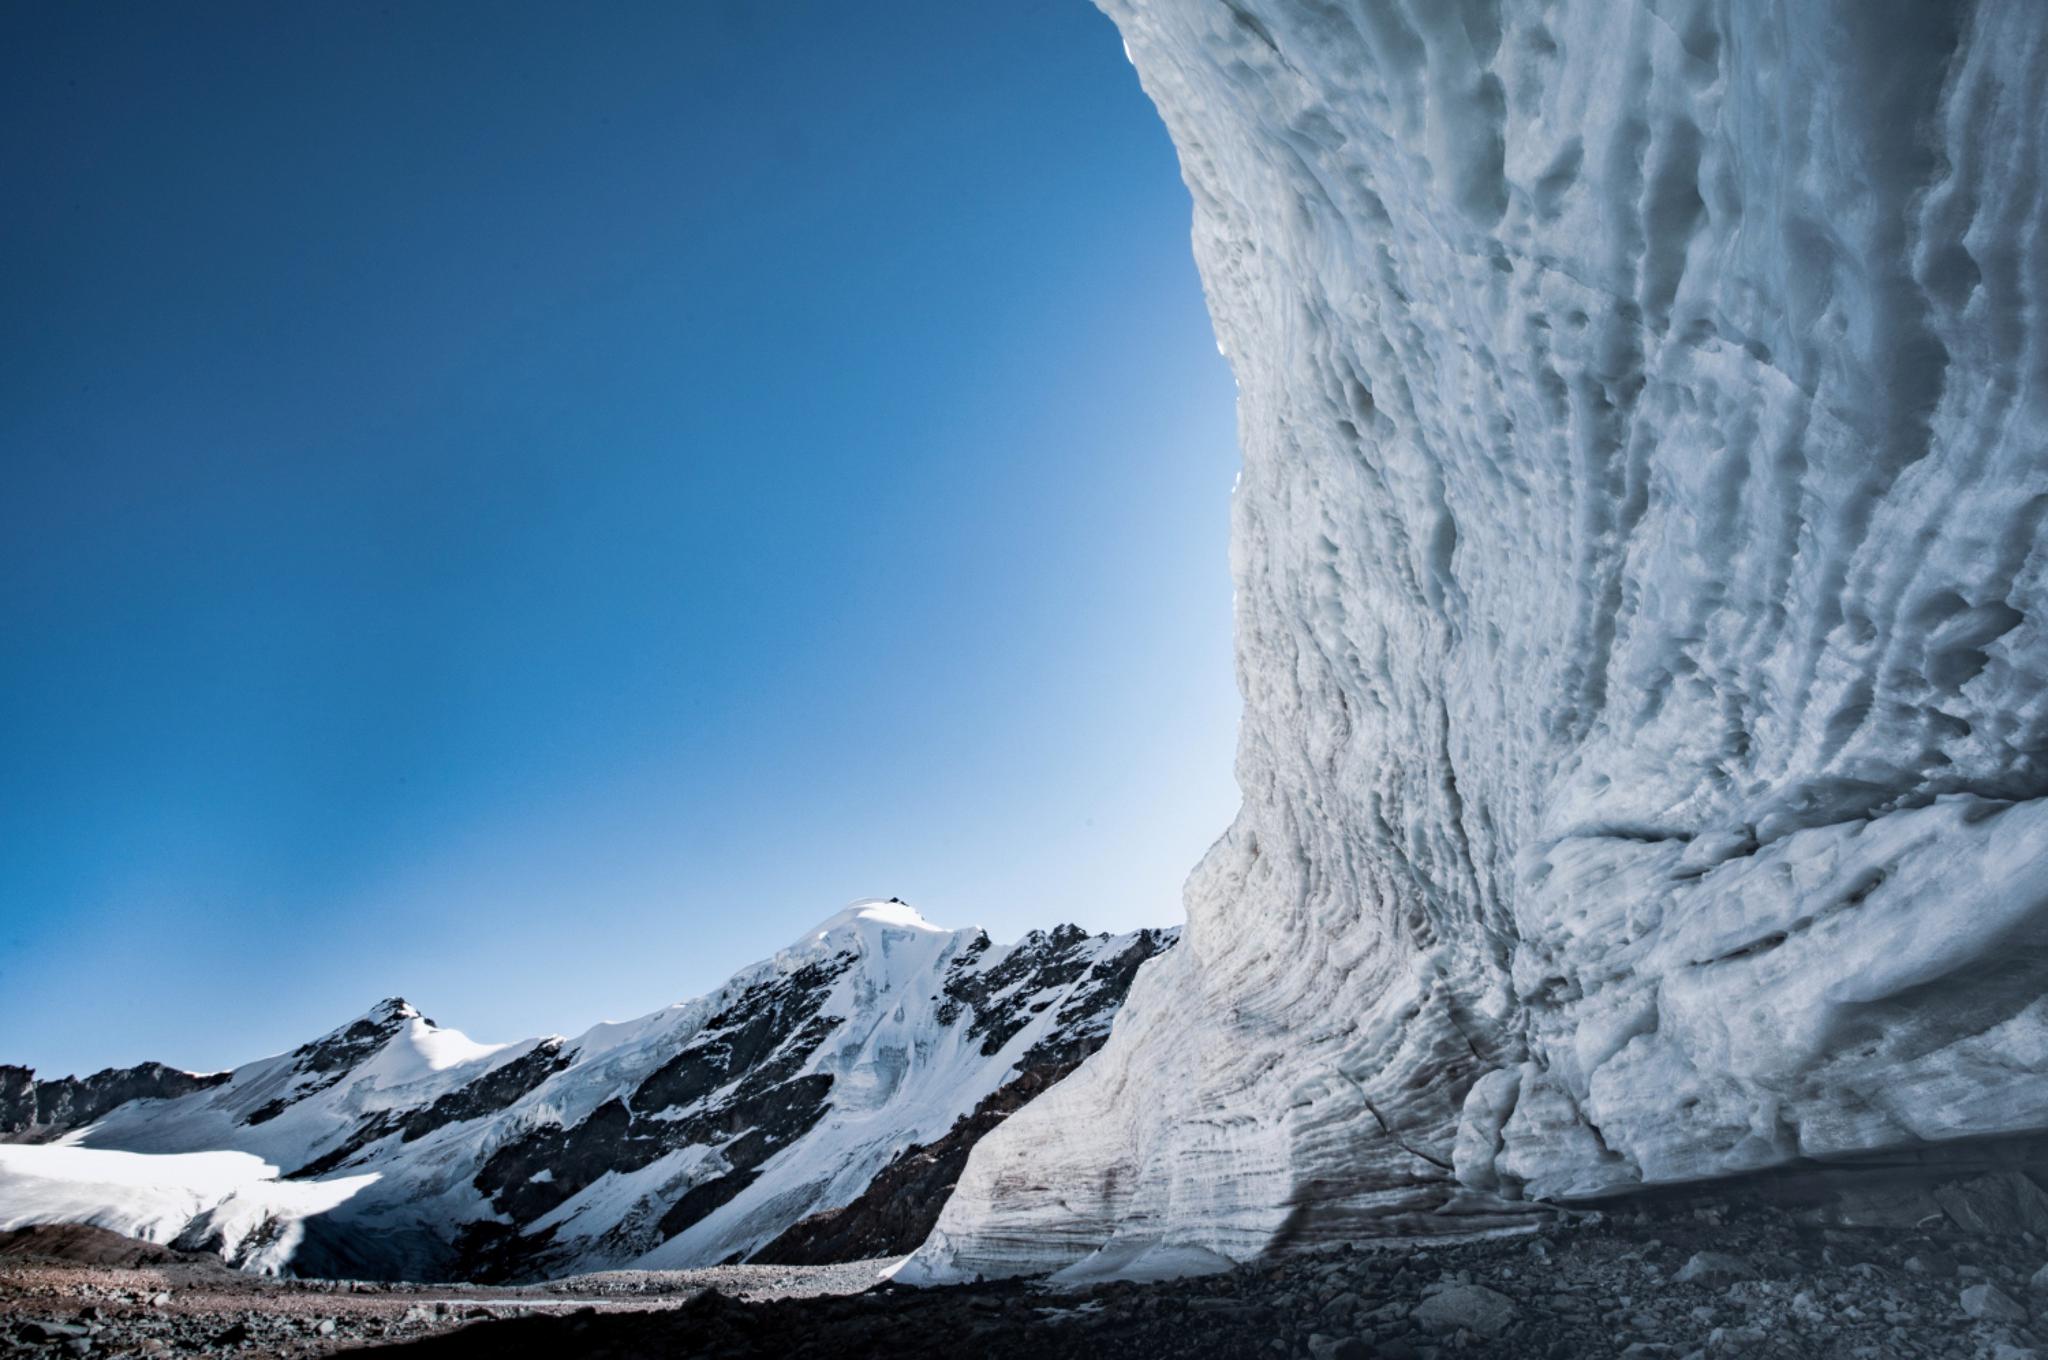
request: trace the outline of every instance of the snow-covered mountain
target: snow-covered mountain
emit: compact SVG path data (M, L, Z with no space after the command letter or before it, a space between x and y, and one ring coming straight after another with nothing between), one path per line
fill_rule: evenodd
M219 1253L248 1268L373 1277L519 1279L615 1266L685 1267L747 1256L810 1216L849 1205L906 1152L982 1126L966 1118L1005 1089L1037 1090L1101 1044L1138 966L1174 943L1176 930L1093 936L1069 925L1001 947L980 930L941 930L894 901L857 903L707 996L575 1037L480 1045L393 999L301 1048L212 1077L171 1079L109 1108L70 1100L88 1124L67 1131L59 1118L21 1118L39 1093L71 1089L46 1082L17 1097L11 1138L49 1140L0 1146L0 1229L41 1221L76 1221ZM916 1245L938 1209L933 1198L882 1235L896 1251ZM119 1088L124 1074L105 1074L91 1089Z
M1272 1243L1457 1224L1442 1210L1665 1183L2048 1127L2048 51L2048 4L1910 0L1102 0L1178 147L1211 314L1239 385L1244 468L1232 508L1243 812L1190 881L1186 941L1140 981L1106 1050L977 1146L921 1264L931 1272L1031 1270L1161 1238L1241 1257Z

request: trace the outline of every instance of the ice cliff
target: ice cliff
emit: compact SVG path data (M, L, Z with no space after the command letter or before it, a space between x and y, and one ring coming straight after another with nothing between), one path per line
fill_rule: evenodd
M1426 1227L1520 1198L1577 1196L2048 1126L2048 648L2042 524L2048 501L2047 5L1995 0L1103 0L1179 149L1215 331L1238 379L1244 468L1233 506L1243 811L1189 881L1184 944L1141 974L1104 1052L982 1142L912 1274L1007 1273L1160 1242L1242 1256L1278 1241Z

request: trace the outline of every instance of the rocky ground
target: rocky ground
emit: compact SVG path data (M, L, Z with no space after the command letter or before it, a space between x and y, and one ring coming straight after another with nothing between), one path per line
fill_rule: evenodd
M1688 1204L1544 1218L1522 1233L1458 1242L1391 1244L1285 1257L1194 1280L1061 1291L1018 1281L941 1290L870 1287L876 1267L729 1267L709 1271L597 1275L529 1289L262 1281L185 1258L113 1266L0 1254L0 1354L305 1356L404 1345L404 1360L532 1354L605 1357L1097 1357L1305 1357L1309 1360L1447 1360L1500 1356L1538 1360L1781 1357L1797 1360L2048 1359L2048 1241L2008 1221L1969 1231L1945 1217L1909 1229L1823 1226L1777 1208Z
M538 1286L502 1287L270 1279L229 1269L213 1257L177 1252L90 1228L63 1225L0 1233L0 1356L311 1357L426 1338L483 1321L559 1312L587 1317L672 1308L709 1290L736 1300L846 1293L869 1287L884 1262L807 1268L736 1266L673 1272L607 1272Z

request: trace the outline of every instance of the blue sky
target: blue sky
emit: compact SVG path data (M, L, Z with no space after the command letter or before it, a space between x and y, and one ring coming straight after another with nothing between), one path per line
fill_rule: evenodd
M395 992L482 1040L579 1029L699 993L856 897L902 895L942 924L982 923L1002 937L1069 919L1100 930L1179 920L1180 882L1235 809L1226 518L1236 462L1231 383L1203 312L1173 151L1106 21L1082 0L892 0L879 4L281 5L0 7L0 477L0 1057L54 1074L152 1058L209 1069L302 1041Z

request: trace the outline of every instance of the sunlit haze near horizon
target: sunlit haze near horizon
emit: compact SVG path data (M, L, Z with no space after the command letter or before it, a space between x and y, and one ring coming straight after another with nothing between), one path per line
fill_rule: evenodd
M1236 809L1227 521L1236 459L1232 384L1204 313L1174 152L1106 20L1084 0L978 5L910 0L882 5L10 6L0 44L0 337L10 358L0 410L0 1057L52 1076L151 1059L215 1070L309 1040L392 994L482 1041L579 1030L700 994L856 898L901 896L939 925L981 924L1002 940L1071 920L1095 931L1179 922L1181 882Z

